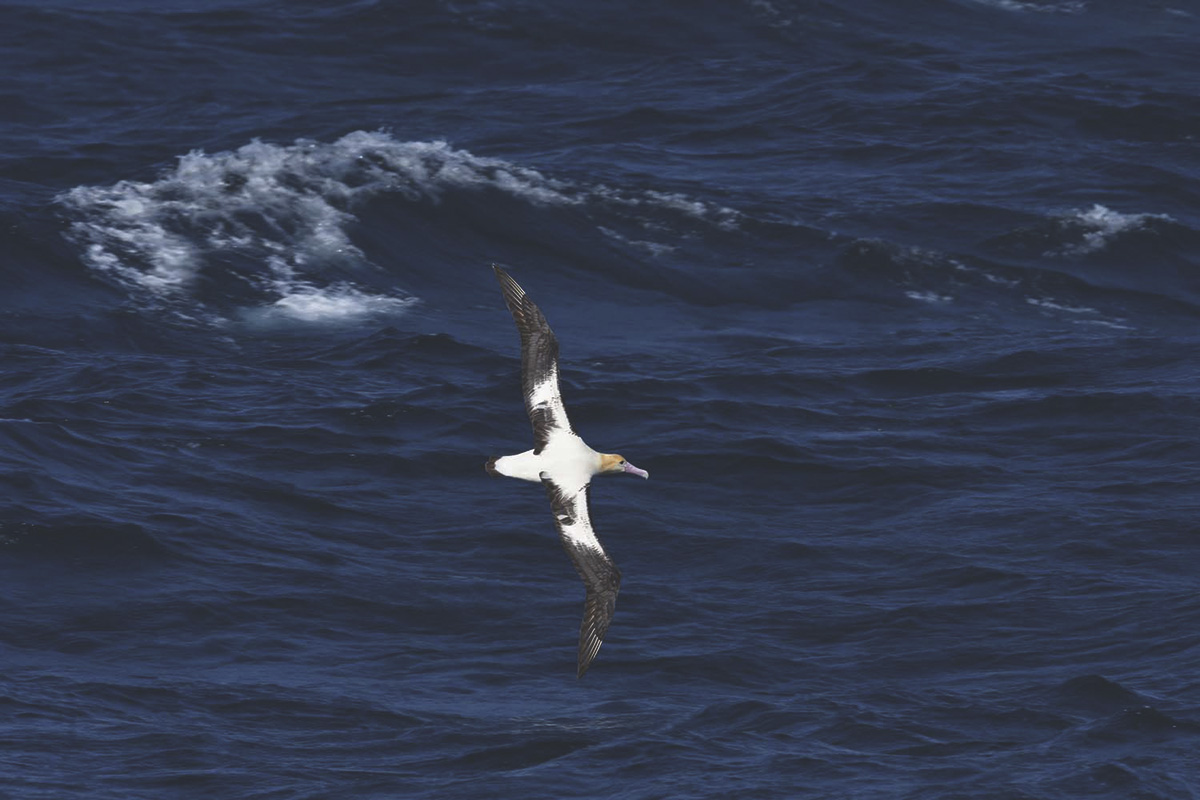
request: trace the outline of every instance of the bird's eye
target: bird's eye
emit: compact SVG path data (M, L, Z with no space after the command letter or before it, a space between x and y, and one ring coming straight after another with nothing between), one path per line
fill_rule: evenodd
M622 460L619 465L623 467L628 463L624 460Z

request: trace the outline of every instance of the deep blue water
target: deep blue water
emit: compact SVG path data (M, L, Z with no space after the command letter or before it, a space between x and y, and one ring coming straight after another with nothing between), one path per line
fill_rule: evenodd
M1200 7L1196 0L914 0L592 3L219 0L8 0L0 12L0 798L113 798L1192 798L1200 796ZM490 270L503 263L544 310L562 343L564 392L575 426L595 448L623 453L652 479L597 481L591 516L624 577L615 622L589 674L573 677L583 588L561 549L542 489L484 475L484 459L532 446L520 398L517 336Z

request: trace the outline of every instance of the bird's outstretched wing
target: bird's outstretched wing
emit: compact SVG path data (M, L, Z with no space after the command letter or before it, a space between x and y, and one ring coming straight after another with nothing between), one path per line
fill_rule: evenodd
M588 508L588 483L572 494L567 494L543 472L542 480L547 492L563 546L584 583L586 592L584 613L579 635L577 678L581 678L595 658L612 621L621 578L619 570L603 549L591 526Z
M572 431L561 397L558 378L558 341L539 308L527 296L522 288L500 267L492 265L500 284L506 304L513 317L520 335L522 358L522 382L525 404L533 429L535 444L534 453L540 453L555 430Z

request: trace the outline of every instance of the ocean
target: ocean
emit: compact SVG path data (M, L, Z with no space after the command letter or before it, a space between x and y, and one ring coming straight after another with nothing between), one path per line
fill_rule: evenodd
M752 798L966 800L1200 798L1200 2L1093 0L774 0L534 3L523 0L6 0L0 17L0 799L373 799ZM623 577L613 625L590 671L576 680L576 646L584 595L540 486L486 475L484 461L533 446L521 396L519 341L490 265L507 269L544 311L560 342L562 392L574 426L595 449L623 454L651 479L596 478L590 517Z

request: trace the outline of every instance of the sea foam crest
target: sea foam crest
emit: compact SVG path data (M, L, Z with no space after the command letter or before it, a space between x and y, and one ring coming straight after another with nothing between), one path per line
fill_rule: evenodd
M1007 11L1064 14L1076 14L1083 13L1087 8L1087 3L1082 0L1068 0L1067 2L1047 3L1032 2L1028 0L972 0L977 3Z
M737 212L667 192L629 192L553 179L533 169L455 149L443 141L399 141L386 132L355 131L329 144L303 139L286 146L256 140L236 150L213 153L191 151L154 181L121 181L111 186L79 186L56 198L72 217L68 233L90 268L126 287L141 299L159 303L189 301L211 306L215 287L216 305L232 305L258 319L264 315L308 321L337 320L399 311L413 300L398 292L366 290L344 276L379 272L347 235L357 209L369 197L392 192L416 201L436 202L446 191L492 189L536 205L570 206L587 205L627 209L652 207L662 213L693 218L727 229L737 224Z
M1076 212L1061 218L1058 224L1063 228L1081 234L1080 240L1046 255L1084 255L1103 250L1114 237L1127 232L1144 229L1153 221L1173 221L1169 215L1144 213L1138 214L1125 214L1114 211L1100 204L1095 204L1089 209Z
M345 280L330 281L327 274L371 267L346 233L357 201L389 187L398 177L365 162L379 134L352 134L330 145L301 140L288 147L255 141L232 152L206 153L196 150L180 158L175 168L148 182L122 181L110 186L75 188L56 198L74 217L67 236L82 247L86 265L122 284L142 298L157 301L196 300L195 287L208 281L234 305L307 321L336 320L397 311L411 302L411 298L364 290Z

